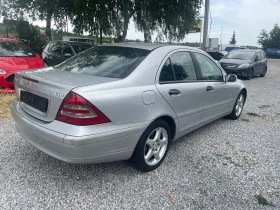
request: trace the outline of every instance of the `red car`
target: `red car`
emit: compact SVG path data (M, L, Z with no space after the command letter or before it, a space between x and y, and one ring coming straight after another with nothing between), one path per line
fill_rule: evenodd
M0 92L14 92L14 77L17 72L25 70L41 68L45 66L43 61L38 54L32 51L29 47L17 40L5 38L0 38Z

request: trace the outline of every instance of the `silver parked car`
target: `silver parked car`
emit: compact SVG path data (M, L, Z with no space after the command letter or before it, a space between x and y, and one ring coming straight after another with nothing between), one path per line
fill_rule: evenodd
M21 136L37 148L49 155L63 161L71 163L96 163L131 159L135 166L144 171L149 171L158 167L165 158L171 143L190 132L221 117L227 116L232 119L237 119L241 115L247 94L244 84L234 75L227 75L219 65L207 54L200 50L183 46L158 45L154 44L116 44L112 45L94 47L54 67L50 67L34 71L27 71L16 75L15 83L17 98L11 105L12 113L16 123L16 127Z

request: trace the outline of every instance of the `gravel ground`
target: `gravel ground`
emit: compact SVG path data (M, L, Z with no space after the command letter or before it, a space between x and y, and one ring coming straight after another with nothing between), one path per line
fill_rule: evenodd
M15 130L13 120L2 120L0 127L0 205L1 210L8 209L216 209L280 209L280 107L280 68L280 60L269 60L269 70L265 78L255 78L250 81L245 81L249 93L246 106L240 120L234 121L223 119L217 121L196 131L174 143L163 165L158 169L149 173L141 173L130 166L128 162L122 162L93 165L72 165L60 162L44 154L23 141ZM258 203L257 196L262 200L263 205Z

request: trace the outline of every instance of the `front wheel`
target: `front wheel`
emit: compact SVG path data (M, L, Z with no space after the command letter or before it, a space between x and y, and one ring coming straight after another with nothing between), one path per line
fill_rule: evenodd
M267 68L265 68L263 74L260 74L260 77L265 77L267 70Z
M251 80L253 77L253 69L250 69L249 71L248 69L247 76L245 77L247 80Z
M233 120L235 120L239 118L240 117L244 107L246 97L244 91L242 91L239 95L236 101L233 109L230 115L228 115L228 119L229 118Z
M135 167L141 170L146 172L151 171L159 167L165 158L169 148L171 140L171 135L170 128L167 122L163 120L158 120L153 123L145 130L140 139L135 149L134 153L132 157L132 161Z

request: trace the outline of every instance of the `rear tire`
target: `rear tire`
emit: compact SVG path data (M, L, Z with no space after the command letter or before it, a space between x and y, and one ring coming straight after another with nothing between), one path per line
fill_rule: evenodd
M232 111L230 115L226 116L230 119L235 120L239 118L240 117L243 110L246 99L246 95L244 91L241 91L237 98L234 106Z
M170 127L166 121L162 120L157 120L150 125L144 132L140 138L135 150L131 159L134 166L139 169L145 172L151 171L159 167L164 160L166 156L170 146L171 140L171 134Z

